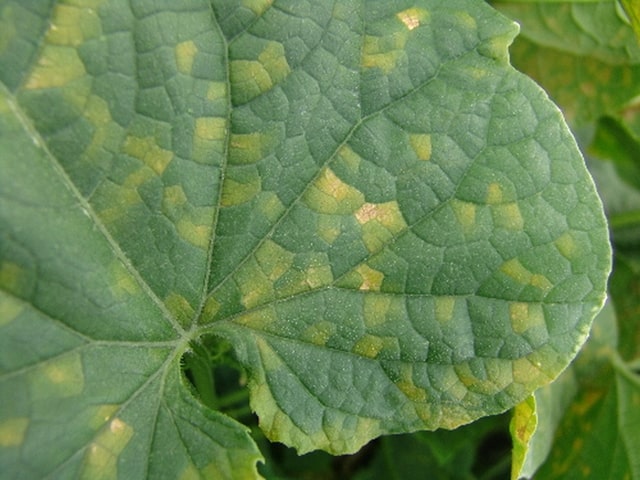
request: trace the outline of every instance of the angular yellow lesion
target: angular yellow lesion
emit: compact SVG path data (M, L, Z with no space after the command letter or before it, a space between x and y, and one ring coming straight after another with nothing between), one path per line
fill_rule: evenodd
M86 71L83 63L75 49L71 47L45 45L42 50L40 58L25 83L25 88L30 90L50 88L63 87L86 75Z
M541 370L540 365L536 362L526 357L523 357L512 361L512 374L514 382L525 386L538 386L542 384L547 383L553 379L550 376Z
M409 140L410 144L418 159L425 161L430 160L432 152L431 134L409 134Z
M221 205L227 207L242 204L247 202L254 198L262 189L260 178L257 174L254 174L244 182L237 181L231 178L227 177L223 183L221 201Z
M78 47L88 39L100 37L103 33L99 16L97 12L97 7L104 2L100 0L101 1L64 3L57 4L52 13L49 29L46 34L45 39L46 43L56 45Z
M225 100L228 92L227 88L227 84L224 82L217 82L211 81L207 89L206 99L211 101L216 100Z
M134 430L130 425L126 423L121 419L116 417L110 421L108 425L97 435L93 442L88 446L82 467L81 478L116 478L118 474L118 457L125 448L133 436Z
M23 444L28 425L29 425L29 418L23 417L17 417L1 420L0 423L0 447L6 448L13 447L19 447Z
M520 334L533 327L536 326L544 325L544 314L541 305L537 304L531 304L520 302L514 302L509 305L509 311L512 329L515 333Z
M408 227L400 211L398 203L394 201L379 204L369 203L364 203L354 214L357 221L363 226L362 231L362 239L369 252L374 252L378 251L395 236Z
M251 10L256 16L262 15L272 4L274 0L242 0L242 5L247 8Z
M412 30L418 27L422 24L427 20L429 16L429 12L426 10L418 8L410 8L400 12L396 14L397 18L405 25L408 30Z
M465 29L469 30L473 30L477 29L477 23L474 17L467 12L463 11L459 11L454 13L454 17L460 22Z
M458 222L466 233L470 231L476 226L476 215L477 207L474 203L462 201L454 198L451 202L451 207L455 215Z
M407 30L396 32L388 36L382 37L365 35L364 40L361 63L364 68L379 68L383 73L388 74L395 69L399 61L406 56L404 49L407 39Z
M212 236L212 227L210 223L201 224L195 223L191 218L184 217L177 220L175 224L178 235L184 240L194 246L203 250L207 249Z
M285 211L285 206L279 198L274 192L261 192L259 196L258 209L262 212L269 222L273 223L277 221Z
M15 320L22 313L24 309L24 305L12 297L0 294L0 327L8 324ZM4 285L0 280L0 285ZM1 273L1 266L0 271Z
M389 295L369 294L363 297L363 314L365 326L368 328L376 327L383 324L388 320L390 311L391 311L393 298Z
M177 44L175 48L176 65L179 72L187 75L191 75L192 68L198 48L192 40L188 40Z
M491 205L500 204L503 200L503 189L501 185L497 182L493 182L488 185L487 190L486 203Z
M271 240L267 240L256 250L255 257L257 262L263 272L271 282L275 281L281 277L285 272L291 268L295 255Z
M259 54L258 59L270 76L272 84L276 84L282 81L290 74L291 70L286 59L284 47L281 43L273 41L269 41L263 51Z
M185 297L175 292L169 292L164 298L164 303L173 316L177 319L184 325L194 316L194 310Z
M241 303L247 309L253 308L262 304L274 298L275 294L273 282L267 277L254 258L244 264L242 269L239 270L234 277L235 280L241 293Z
M198 139L211 142L222 141L226 138L227 128L227 121L225 118L215 117L200 117L195 119L195 134Z
M354 212L364 204L364 196L360 191L344 182L329 168L324 168L320 175L305 193L304 198L305 203L313 210L320 213L333 214L349 214Z
M214 463L209 464L208 468L208 472L210 476L201 475L201 473L192 462L188 462L188 464L184 467L182 471L178 476L178 480L199 480L203 478L224 478L225 472L217 468L216 464Z
M100 151L104 149L117 148L116 145L120 145L123 134L123 128L113 120L108 103L102 98L96 95L90 95L85 99L79 100L83 107L83 115L93 126L93 134L91 140L84 153L84 160L90 162L100 155Z
M491 210L494 223L496 226L515 231L521 231L524 226L524 221L517 203L513 202L496 205L494 205Z
M310 342L315 345L322 346L326 345L327 341L334 335L337 329L336 324L323 320L311 325L302 333L301 338L305 341Z
M264 133L260 132L253 132L246 134L232 134L230 138L229 161L230 164L246 164L255 163L264 158L265 151L272 141L271 137Z
M84 389L84 384L85 380L84 375L81 356L77 353L70 353L45 363L35 370L30 375L30 382L32 394L36 398L49 398L58 397L62 398L74 396L81 394Z
M170 151L162 148L158 145L153 137L146 137L142 138L134 136L127 136L123 145L123 152L142 161L148 167L158 175L162 174L172 159L174 154Z
M291 70L286 59L284 47L281 43L273 41L269 41L259 55L256 60L235 60L230 63L231 77L234 85L244 98L249 99L269 90L275 85L282 81L290 74Z
M513 258L503 263L499 270L517 282L523 285L529 285L538 288L546 293L554 286L545 275L533 273L523 266L517 258Z
M372 268L366 264L360 264L355 270L360 277L361 281L359 289L365 291L379 291L381 287L384 280L384 274L381 272Z
M445 323L449 321L453 318L453 314L455 306L455 297L447 296L435 297L434 312L436 320L440 323Z
M132 276L126 269L119 260L114 259L109 268L111 280L109 283L111 291L115 298L121 299L142 293L140 287L136 282Z
M326 243L331 244L339 237L342 231L340 218L330 215L319 215L317 222L317 235L325 241Z
M278 318L274 309L272 306L267 306L254 310L238 316L233 319L233 322L250 328L256 330L264 330L278 322ZM273 361L279 361L275 355L274 356ZM265 342L265 348L269 348Z
M91 409L92 413L89 421L89 425L93 430L97 430L100 428L114 416L121 406L117 404L102 404L100 405L92 406Z
M565 258L570 259L574 256L577 250L576 242L571 232L566 232L554 241L554 245L555 244L558 250Z
M362 159L347 143L339 149L337 153L337 157L341 160L342 164L346 166L352 173L358 173L359 169Z
M368 334L366 334L358 340L353 347L352 350L353 354L364 356L370 358L376 358L384 347L384 342L381 337Z
M413 368L410 364L404 363L401 365L400 378L395 383L397 387L401 390L406 397L413 402L423 403L427 401L428 397L426 390L417 386L413 378Z
M30 272L24 269L19 265L8 260L0 262L0 286L5 290L13 292L26 293L29 288L31 275Z

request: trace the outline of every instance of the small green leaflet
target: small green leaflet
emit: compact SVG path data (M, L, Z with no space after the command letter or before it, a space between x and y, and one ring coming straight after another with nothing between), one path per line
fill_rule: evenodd
M0 0L0 333L0 468L10 477L216 478L256 478L261 456L246 427L196 400L181 371L181 358L208 335L226 340L247 372L252 406L267 437L305 451L353 452L378 435L461 425L509 409L557 376L575 356L603 302L611 255L603 210L579 152L559 112L540 88L509 65L507 49L518 28L483 2L472 0L362 1L192 0L177 2L102 0L41 1L29 7L18 1Z

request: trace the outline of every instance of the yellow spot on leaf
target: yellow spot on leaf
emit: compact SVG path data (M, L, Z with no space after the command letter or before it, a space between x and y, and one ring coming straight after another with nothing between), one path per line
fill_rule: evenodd
M458 222L462 226L464 231L469 231L475 226L476 222L476 205L472 203L453 199L451 202L451 206Z
M242 296L241 301L244 307L248 309L258 306L269 300L274 298L275 294L273 284L268 278L254 259L244 264L242 269L239 270L234 277Z
M270 76L272 84L276 84L282 81L290 72L290 68L286 60L284 47L281 43L270 41L258 57L258 59Z
M384 345L383 339L377 336L366 334L358 340L352 349L352 353L370 358L376 358L382 349Z
M319 213L336 214L347 214L355 212L364 202L364 197L362 193L353 187L347 184L335 175L331 169L325 167L319 177L307 191L304 198L305 202L310 208Z
M255 132L247 134L232 134L230 140L229 163L234 164L246 164L255 163L264 158L265 147L269 146L270 137L261 132Z
M527 386L538 386L551 380L549 376L541 370L539 364L526 357L515 359L512 363L513 381L519 384Z
M206 141L221 141L225 139L227 130L227 123L226 119L217 117L200 117L195 120L195 135L200 139Z
M285 210L285 207L279 198L275 193L271 192L261 192L260 196L260 200L258 206L259 210L265 215L269 222L273 223L277 221Z
M94 409L94 413L92 414L90 419L89 424L92 429L97 430L102 427L105 423L109 421L112 417L118 410L120 406L116 404L104 404L90 408Z
M213 320L216 315L220 309L221 305L216 299L215 297L211 296L207 300L204 306L202 314L200 315L200 319L203 324L206 324Z
M287 62L283 45L274 41L270 41L266 45L262 52L258 56L257 60L236 60L231 62L231 77L237 93L240 99L249 100L269 90L275 85L285 79L290 72L290 68Z
M178 480L199 480L203 478L224 478L225 473L217 468L211 471L212 476L204 476L200 474L200 473L193 463L189 462L184 468L182 472L178 477Z
M544 314L540 305L538 304L530 304L519 302L514 302L509 305L509 310L512 328L515 333L520 334L532 327L542 325L544 324Z
M338 238L341 233L341 225L340 218L335 216L329 215L319 215L317 223L317 235L325 241L326 243L331 244Z
M367 249L371 252L377 251L381 248L396 235L407 227L398 205L397 201L393 201L379 204L364 203L354 214L358 222L363 225L363 232L362 237Z
M560 253L566 258L571 259L575 254L577 249L575 240L570 232L566 232L554 242Z
M254 310L238 316L232 321L241 325L257 330L263 330L267 328L271 325L277 323L278 319L275 311L272 306L267 306L262 308ZM274 362L277 356L273 355Z
M359 171L359 167L362 160L360 156L352 150L352 149L347 143L338 150L337 155L345 166L352 172L355 173Z
M455 298L448 296L444 296L440 297L435 297L435 317L438 322L443 323L450 321L452 319L455 305Z
M310 326L302 333L302 339L310 342L315 345L322 346L326 345L327 341L335 334L337 328L335 324L327 321L322 320L317 323Z
M193 308L183 296L173 292L171 292L164 297L164 302L168 309L173 315L177 319L184 325L187 325L189 321L193 318L194 314Z
M416 28L422 24L428 17L428 13L426 10L417 8L411 8L398 13L396 14L397 18L404 23L408 30L412 30Z
M206 96L207 100L221 100L226 99L227 93L227 84L223 82L210 82L207 91Z
M4 290L10 291L16 293L28 293L30 283L30 274L19 265L13 262L7 261L3 261L0 265L0 286L2 286Z
M403 50L405 46L407 38L407 31L405 30L385 37L381 37L366 35L364 39L362 58L362 66L365 68L379 68L383 73L388 74L395 69L400 59L407 57Z
M198 50L196 45L191 39L177 44L175 48L176 64L178 71L187 75L191 74L192 68L196 54Z
M46 43L53 45L69 46L76 47L84 43L87 39L99 37L102 33L101 23L96 10L97 6L103 2L78 2L74 5L66 4L57 4L52 14L50 25L45 38Z
M493 206L492 211L493 218L495 225L510 230L519 231L523 229L524 223L519 207L516 203L507 203Z
M251 177L241 182L228 177L225 180L223 184L222 193L221 204L226 207L237 205L248 202L256 196L261 190L261 183L260 178L257 174L253 174Z
M48 45L43 48L41 56L37 64L31 73L25 84L25 89L43 89L48 88L63 87L80 78L85 76L86 72L84 66L75 49L70 47L66 47L50 46Z
M142 161L147 166L153 170L157 175L161 175L173 157L173 153L158 146L153 137L147 137L141 138L133 136L128 136L123 146L123 152Z
M20 417L16 418L12 418L0 421L0 447L8 448L9 447L18 447L22 445L27 428L29 424L29 419L25 417Z
M392 303L392 296L387 295L370 294L365 296L363 302L364 320L365 324L369 329L383 324L387 321L388 314L391 309Z
M274 0L242 0L242 5L247 8L251 10L256 16L262 15L272 4Z
M141 293L140 287L120 262L114 259L110 266L111 276L110 289L116 298L120 299Z
M410 134L409 137L410 144L412 148L417 155L418 159L426 161L431 158L432 148L431 139L431 135L427 134Z
M455 12L455 16L460 22L467 30L475 30L477 27L477 23L474 17L467 12L463 11Z
M84 376L81 357L78 353L71 353L63 356L49 362L45 363L31 373L30 383L33 397L37 399L59 397L69 397L81 394L84 389Z
M275 281L279 278L291 267L295 255L271 240L266 240L258 249L255 254L256 260L261 269L270 281Z
M411 365L405 363L401 365L400 379L395 382L398 388L404 393L407 398L413 402L425 402L428 397L427 392L423 389L415 385L415 382L413 378L413 369Z
M6 325L15 320L21 314L25 307L19 302L13 298L8 296L0 295L0 326ZM1 281L0 285L4 285ZM1 275L1 268L0 273Z
M503 200L503 193L502 188L500 184L494 182L488 185L486 203L491 205L501 203Z
M130 425L118 418L114 418L96 437L94 441L88 446L81 474L82 478L117 478L118 474L118 457L132 438L134 431Z
M384 278L384 274L381 272L372 268L365 264L362 264L356 268L356 272L360 275L361 279L360 290L369 291L379 291L382 285Z
M176 226L177 231L180 237L189 243L201 249L207 249L211 238L212 232L211 225L207 225L197 224L187 218L182 218L177 221Z
M531 285L547 293L553 286L551 282L543 275L539 274L534 274L524 267L516 257L507 261L501 266L500 270L505 274L517 282L523 285Z

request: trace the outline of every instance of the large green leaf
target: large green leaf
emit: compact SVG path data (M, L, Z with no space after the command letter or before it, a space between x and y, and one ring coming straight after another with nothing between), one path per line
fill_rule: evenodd
M508 409L557 376L578 351L603 300L610 259L607 230L600 203L580 155L559 112L535 83L510 67L506 48L518 29L484 3L475 1L191 1L181 2L86 0L17 2L0 2L0 289L0 466L10 477L79 476L251 478L260 456L245 427L193 398L180 369L185 352L202 402L215 407L215 392L206 374L206 347L227 340L247 372L252 405L267 436L305 451L351 452L380 434L457 426Z

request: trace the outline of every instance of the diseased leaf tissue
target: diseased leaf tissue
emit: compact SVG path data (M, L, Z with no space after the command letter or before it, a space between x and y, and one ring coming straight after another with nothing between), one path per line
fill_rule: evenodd
M226 339L248 374L252 405L267 436L303 451L353 452L374 437L388 433L457 426L511 408L538 387L551 381L577 353L603 300L610 259L606 225L592 182L562 117L536 84L509 66L507 49L518 28L481 1L200 1L171 2L92 0L22 2L2 0L0 4L0 240L0 466L12 478L118 476L124 478L248 478L257 476L258 449L243 425L195 400L180 371L180 358L206 334Z

